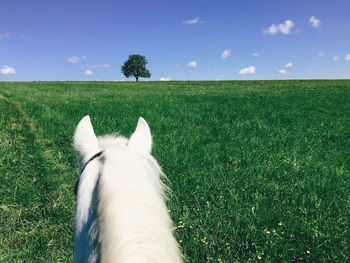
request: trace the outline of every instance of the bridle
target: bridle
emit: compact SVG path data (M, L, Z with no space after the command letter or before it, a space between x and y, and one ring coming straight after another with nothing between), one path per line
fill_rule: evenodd
M103 154L103 151L100 151L98 152L89 159L82 168L80 172L81 175L89 163L93 161L95 159L99 157ZM79 179L80 179L79 177L75 185L74 190L74 194L77 195L78 187L79 183Z

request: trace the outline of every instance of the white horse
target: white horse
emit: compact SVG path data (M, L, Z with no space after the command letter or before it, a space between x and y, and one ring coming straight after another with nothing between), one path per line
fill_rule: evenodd
M152 139L149 127L144 119L140 117L135 131L129 139L109 135L96 138L89 116L85 116L79 123L74 134L74 148L77 153L81 174L77 185L77 189L74 234L75 245L74 250L74 263L97 262L108 263L112 262L119 263L181 263L182 259L178 244L171 231L172 223L165 202L165 192L166 188L163 184L160 177L164 175L156 161L151 155Z

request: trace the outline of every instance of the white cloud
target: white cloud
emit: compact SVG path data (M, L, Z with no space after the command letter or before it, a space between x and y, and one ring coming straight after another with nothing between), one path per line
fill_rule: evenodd
M221 54L221 58L223 59L226 59L231 53L231 49L228 49L224 50L225 51Z
M84 74L88 76L89 76L93 75L93 71L89 69L87 69Z
M274 24L271 25L271 26L266 29L263 30L263 34L276 34L278 31L278 26L277 26Z
M321 26L321 23L319 19L314 16L311 16L309 20L309 22L313 27L317 28Z
M326 55L326 52L322 51L318 53L318 57L322 57Z
M290 62L286 64L283 68L278 71L278 73L282 75L286 75L290 73L285 69L291 68L293 65L293 64L294 63Z
M255 52L250 56L258 57L259 55L259 54Z
M294 23L290 20L287 20L282 24L277 25L273 24L269 27L267 29L263 29L263 34L270 34L274 35L278 33L281 33L287 35L291 33L291 29L294 27Z
M347 54L345 57L345 61L350 61L350 54Z
M186 67L191 68L196 68L197 66L197 62L196 61L193 61L189 62L186 66Z
M251 67L247 67L242 69L238 72L239 75L254 74L255 72L255 67L253 66L249 66Z
M278 71L281 75L285 75L289 73L284 69L282 69Z
M333 61L338 61L339 59L339 57L338 56L334 56L333 59Z
M65 60L73 64L75 64L79 63L83 60L85 60L88 58L85 56L80 57L78 56L73 56L65 58Z
M202 23L206 22L202 20L201 21L199 17L195 17L195 18L189 20L183 21L182 20L182 24L194 24Z
M1 34L0 35L0 39L9 39L10 38L10 34L8 33L3 33Z
M89 68L108 68L111 66L108 64L105 64L101 65L90 65Z
M168 77L162 77L161 76L160 81L169 81L172 80Z
M279 24L279 31L283 34L290 34L290 31L293 26L294 28L294 24L291 20L287 20L286 22L285 20L285 24Z
M3 66L0 70L0 74L4 75L15 74L16 72L14 68L12 67L8 67L10 66L7 65Z
M288 63L284 66L285 70L287 68L289 68L293 66L293 64L294 63L290 62Z
M79 63L80 62L80 58L77 56L73 56L71 57L67 57L66 60L67 61L73 64Z

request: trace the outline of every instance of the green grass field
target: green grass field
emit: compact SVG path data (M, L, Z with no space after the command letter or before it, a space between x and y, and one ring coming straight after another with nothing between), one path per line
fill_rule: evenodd
M0 82L0 262L71 262L73 257L74 184L78 176L76 160L72 147L72 136L77 123L86 114L90 115L97 135L117 132L128 137L133 131L140 115L150 124L154 142L153 154L169 179L169 185L173 192L167 204L176 227L175 235L181 246L187 262L350 262L350 80L306 80L302 81L236 81L204 82L16 82Z

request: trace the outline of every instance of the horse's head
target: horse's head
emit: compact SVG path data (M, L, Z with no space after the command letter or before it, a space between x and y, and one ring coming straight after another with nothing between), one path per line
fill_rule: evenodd
M98 245L96 245L99 233L97 216L97 192L100 176L103 172L103 166L104 160L110 149L119 152L132 153L150 156L152 144L152 139L149 127L147 123L143 118L139 118L137 126L130 139L109 135L101 137L96 137L91 121L89 116L85 116L78 124L74 136L74 148L77 154L80 170L80 177L76 185L76 195L75 234L75 261L80 262L98 262Z
M81 120L77 126L74 136L74 148L77 154L79 164L81 169L83 168L92 156L97 153L106 149L111 146L115 147L119 147L123 150L136 152L144 154L150 154L152 146L152 139L150 130L148 125L146 121L141 117L140 117L136 128L129 140L122 137L117 138L113 137L107 137L97 138L94 132L89 116L87 115Z

